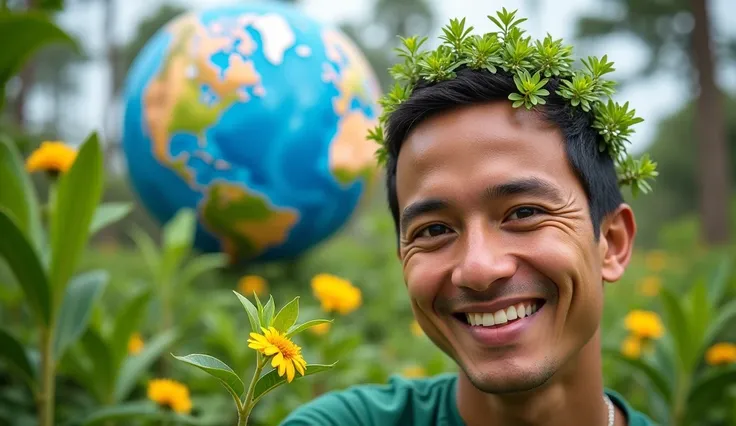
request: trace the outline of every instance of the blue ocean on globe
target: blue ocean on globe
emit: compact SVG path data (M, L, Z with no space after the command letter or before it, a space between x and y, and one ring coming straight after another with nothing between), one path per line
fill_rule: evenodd
M297 7L273 3L250 3L187 13L171 21L148 41L130 68L124 91L123 147L132 186L147 210L163 224L183 208L196 209L198 219L195 242L200 251L228 253L232 262L277 260L297 257L337 232L349 219L376 174L375 143L366 139L367 131L377 124L379 84L363 54L344 34L305 15Z

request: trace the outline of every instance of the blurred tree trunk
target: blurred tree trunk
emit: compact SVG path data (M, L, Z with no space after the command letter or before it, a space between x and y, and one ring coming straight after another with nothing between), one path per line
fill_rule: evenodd
M691 48L693 67L696 71L696 88L698 92L696 114L695 137L699 144L698 157L700 184L700 209L702 236L708 245L720 245L730 242L729 218L730 192L729 150L726 139L724 113L722 103L722 97L715 80L715 66L711 42L710 24L706 0L691 0L694 23Z

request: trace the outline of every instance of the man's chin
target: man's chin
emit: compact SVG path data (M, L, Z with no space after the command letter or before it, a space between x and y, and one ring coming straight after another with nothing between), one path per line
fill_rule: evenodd
M482 392L492 394L507 394L528 392L544 385L554 374L555 369L550 366L538 365L534 368L504 367L485 368L481 369L469 368L463 368L464 373L473 386Z

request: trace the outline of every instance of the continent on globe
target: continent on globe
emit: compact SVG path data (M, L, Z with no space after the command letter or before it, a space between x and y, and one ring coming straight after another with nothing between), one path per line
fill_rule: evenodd
M181 208L195 208L199 214L195 243L202 251L225 251L233 262L294 258L337 232L349 219L376 174L375 155L376 145L365 137L377 121L380 86L364 55L342 32L311 19L294 6L272 3L250 3L187 13L173 20L148 41L129 71L124 94L125 115L123 133L123 145L132 185L147 210L162 223L168 221Z

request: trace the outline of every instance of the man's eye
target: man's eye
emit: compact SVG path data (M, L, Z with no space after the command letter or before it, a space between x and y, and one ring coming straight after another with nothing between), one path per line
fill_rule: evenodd
M521 207L512 212L508 219L513 220L518 220L527 218L532 216L541 212L539 209L531 207Z
M444 225L438 224L433 224L426 227L417 234L417 237L435 237L447 233L451 231L449 228Z

